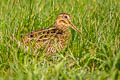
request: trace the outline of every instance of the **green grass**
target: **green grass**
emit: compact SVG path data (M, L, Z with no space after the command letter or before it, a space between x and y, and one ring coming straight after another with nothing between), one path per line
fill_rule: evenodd
M83 80L107 80L115 80L120 79L120 0L45 0L0 0L0 80L36 80L40 79L47 80ZM42 28L47 28L45 27L53 26L55 23L56 16L62 12L66 12L70 14L71 15L73 24L77 26L80 30L83 33L79 34L79 33L72 30L72 40L70 45L64 53L59 53L55 55L51 58L52 57L44 57L43 54L32 56L30 51L26 52L22 48L17 45L17 41L7 39L9 35L10 36L16 35L16 39L19 40L21 35L34 30L38 30Z

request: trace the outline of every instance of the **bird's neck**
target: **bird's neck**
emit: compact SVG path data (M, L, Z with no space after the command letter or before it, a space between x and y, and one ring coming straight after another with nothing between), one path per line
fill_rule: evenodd
M70 39L71 37L71 31L69 27L66 28L66 26L56 26L56 28L60 30L61 32L62 30L62 36L66 39Z
M65 33L68 32L70 32L70 28L68 26L60 25L56 25L55 27L60 30L61 30Z

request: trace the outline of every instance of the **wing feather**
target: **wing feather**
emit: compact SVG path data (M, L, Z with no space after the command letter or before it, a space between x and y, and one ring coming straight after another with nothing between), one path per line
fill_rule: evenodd
M51 38L55 38L57 34L62 34L63 32L63 31L58 29L55 27L49 27L51 28L42 29L38 31L34 31L30 33L23 35L22 38L23 41L28 42L34 41L34 40L38 42L39 41L49 40Z

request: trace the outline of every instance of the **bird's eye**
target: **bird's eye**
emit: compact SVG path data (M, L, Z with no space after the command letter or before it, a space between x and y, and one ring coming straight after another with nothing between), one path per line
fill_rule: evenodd
M67 18L69 17L65 16L63 17Z

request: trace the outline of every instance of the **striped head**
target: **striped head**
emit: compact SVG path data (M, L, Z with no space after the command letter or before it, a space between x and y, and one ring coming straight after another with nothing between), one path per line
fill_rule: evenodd
M77 27L72 24L70 15L66 13L60 13L57 17L56 23L56 27L63 30L66 29L70 28L71 27L76 31L80 32L77 28Z

